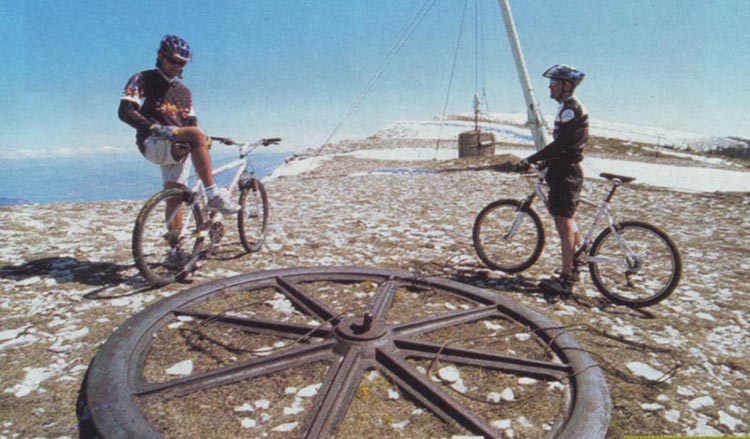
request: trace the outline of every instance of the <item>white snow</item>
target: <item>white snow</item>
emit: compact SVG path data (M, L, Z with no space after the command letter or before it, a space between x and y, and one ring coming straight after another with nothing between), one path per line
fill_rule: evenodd
M241 422L241 426L244 428L252 428L256 426L256 422L254 419L250 418L243 418Z
M302 398L307 398L315 396L318 392L319 390L322 385L322 383L318 383L318 384L311 385L306 387L302 389L297 392L297 396L301 397Z
M438 375L441 380L448 383L453 383L460 379L460 373L455 367L451 366L447 366L442 368L438 371Z
M290 422L292 423L288 423L282 424L272 429L272 431L283 432L288 432L293 430L298 427L298 422Z
M58 372L47 368L24 368L26 374L22 382L8 389L3 390L6 393L13 393L17 398L21 398L27 396L32 392L38 389L41 383L53 376Z
M659 371L648 365L644 363L635 361L627 363L627 368L634 374L638 376L646 378L650 380L658 380L664 376L664 373Z
M185 360L175 364L167 369L166 368L166 373L170 375L186 376L191 374L193 370L193 364L192 360Z
M690 401L688 405L691 409L695 410L706 407L714 405L714 401L712 397L708 396L701 396Z
M685 166L667 165L636 161L605 159L587 156L582 163L587 178L597 178L600 173L605 172L635 177L637 183L689 192L745 192L750 191L750 173L741 171ZM437 139L439 134L444 141L441 145L454 144L459 133L473 129L473 122L445 121L441 132L440 121L398 121L375 135L385 139L393 139L393 149L366 149L347 153L298 158L276 169L268 179L303 174L317 168L322 160L327 160L336 156L350 156L364 159L410 161L445 160L457 158L457 148L410 148L398 147L399 139ZM691 146L714 139L706 136L644 127L635 127L603 122L592 127L592 133L604 137L674 146ZM481 130L495 133L496 141L532 146L533 142L528 129L507 124L518 124L522 115L492 115L499 116L495 124L482 124ZM496 154L513 154L519 157L530 155L534 149L510 148L497 148ZM682 153L672 153L672 155L689 156L705 163L706 157Z
M718 413L719 419L719 423L727 427L732 431L735 431L738 426L742 425L742 421L730 415L723 410L719 410Z
M244 403L243 405L234 407L234 411L237 412L253 412L254 408L248 403Z

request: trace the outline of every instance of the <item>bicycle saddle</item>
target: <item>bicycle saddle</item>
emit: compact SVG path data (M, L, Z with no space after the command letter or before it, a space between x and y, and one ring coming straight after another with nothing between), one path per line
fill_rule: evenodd
M635 177L631 177L613 174L607 173L601 173L600 176L611 181L615 179L619 179L622 183L628 183L633 181L637 179Z

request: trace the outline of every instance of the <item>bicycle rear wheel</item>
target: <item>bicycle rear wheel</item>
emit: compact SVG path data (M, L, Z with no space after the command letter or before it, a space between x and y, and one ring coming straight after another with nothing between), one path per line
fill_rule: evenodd
M238 225L239 235L243 246L247 252L256 252L260 249L265 239L267 226L269 215L269 208L267 192L261 181L253 178L243 184L240 196L240 203L241 209L238 215Z
M137 217L132 238L132 248L135 264L149 283L157 288L183 278L193 270L200 254L204 239L199 229L202 223L202 212L197 204L192 204L193 195L189 190L179 189L167 189L156 194L147 201Z
M545 232L541 221L537 213L529 207L521 207L521 202L517 200L504 199L495 201L487 206L480 212L475 221L472 234L474 247L480 259L490 268L510 273L515 273L523 271L535 263L540 256L545 244Z
M635 221L627 221L615 225L616 234L608 227L595 240L590 251L589 268L593 283L602 294L614 303L638 308L653 305L667 298L677 286L681 276L682 264L680 255L674 243L665 233L656 227L647 223Z

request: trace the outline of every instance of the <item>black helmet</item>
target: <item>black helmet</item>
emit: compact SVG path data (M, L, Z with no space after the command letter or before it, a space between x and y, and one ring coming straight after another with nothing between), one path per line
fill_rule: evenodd
M544 72L543 76L547 78L573 82L572 83L576 86L580 85L586 74L571 66L563 64L558 64L551 67Z
M175 35L167 35L162 38L158 53L162 55L175 58L186 62L190 61L192 54L191 48L187 42L181 38Z

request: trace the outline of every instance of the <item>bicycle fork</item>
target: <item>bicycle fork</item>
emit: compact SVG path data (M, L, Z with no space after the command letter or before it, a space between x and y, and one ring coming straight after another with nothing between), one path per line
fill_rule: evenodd
M536 192L533 192L521 203L515 213L515 217L508 233L503 237L505 240L509 240L513 238L516 234L523 220L525 210L530 209L530 208L533 201L536 196Z

